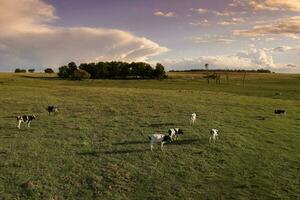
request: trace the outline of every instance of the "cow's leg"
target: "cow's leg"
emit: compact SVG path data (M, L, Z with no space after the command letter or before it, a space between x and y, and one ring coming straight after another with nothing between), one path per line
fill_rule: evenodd
M17 126L19 130L21 127L21 120L18 120L18 125Z
M152 152L153 150L153 144L154 143L150 142L150 148Z
M161 150L163 150L163 148L164 142L161 142Z
M31 121L30 120L27 124L27 125L29 129L30 125Z

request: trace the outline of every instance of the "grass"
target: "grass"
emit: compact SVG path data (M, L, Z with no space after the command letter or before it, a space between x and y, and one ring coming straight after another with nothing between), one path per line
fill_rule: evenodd
M244 89L239 74L230 74L229 83L223 80L221 85L207 84L200 73L171 73L169 79L161 81L151 80L98 80L76 81L60 80L51 75L37 74L19 74L1 73L0 78L0 199L173 199L300 199L300 103L300 75L266 74L248 74ZM176 142L165 145L165 152L160 152L159 145L155 146L155 151L151 153L147 138L148 133L166 133L167 129L180 126L184 131L184 135ZM16 128L16 121L14 117L21 114L38 114L38 119L32 122L32 128L26 128L23 123L21 131ZM220 129L220 140L215 144L208 144L209 131L212 127ZM55 116L49 116L45 109L50 104L58 105L61 111ZM287 109L287 117L275 117L273 111L277 108ZM189 126L189 117L192 112L196 112L198 117L195 126ZM276 95L279 91L283 95Z

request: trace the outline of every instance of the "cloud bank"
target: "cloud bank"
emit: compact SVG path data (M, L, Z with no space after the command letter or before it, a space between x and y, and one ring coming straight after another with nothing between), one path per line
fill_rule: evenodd
M55 8L41 0L1 0L0 7L0 25L1 29L0 36L0 69L8 69L8 67L45 66L58 66L64 64L70 61L80 62L116 60L131 61L138 61L145 60L150 56L159 54L168 51L167 47L162 47L156 43L148 39L142 37L138 37L128 32L120 30L112 29L84 27L60 27L48 25L49 23L59 18L55 13Z

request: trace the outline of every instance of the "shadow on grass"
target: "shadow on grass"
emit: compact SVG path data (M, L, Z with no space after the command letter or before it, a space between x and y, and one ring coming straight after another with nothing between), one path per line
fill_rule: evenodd
M61 78L57 77L43 77L33 76L19 75L20 77L25 78L31 79L46 80L63 80Z
M156 127L169 126L173 126L176 124L172 123L154 123L148 126L152 127Z
M146 140L143 141L126 141L117 143L113 143L113 145L132 145L137 144L135 145L140 144L147 144L150 142Z
M178 140L166 143L168 145L186 145L200 143L204 143L204 140L196 139L178 139ZM114 143L113 145L132 145L145 144L149 144L149 141L145 140L143 141L126 141L118 143Z
M253 118L257 120L265 120L270 118L271 117L263 116L254 116Z
M204 143L203 144L205 143L204 140L196 139L190 139L180 140L181 139L174 141L170 143L167 143L167 145L187 145L196 144L200 144Z
M137 149L133 150L119 150L105 151L101 153L108 154L121 154L136 153L140 153L150 151L147 149Z
M94 151L84 151L86 152L81 152L77 153L77 155L86 156L95 156L96 157L100 154L98 152Z
M7 152L5 151L1 151L0 149L0 155L3 154L7 154Z

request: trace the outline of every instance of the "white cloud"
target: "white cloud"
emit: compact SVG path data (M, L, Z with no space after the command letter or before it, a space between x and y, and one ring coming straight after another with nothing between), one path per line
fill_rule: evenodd
M175 13L173 12L167 12L165 13L161 11L158 11L154 12L155 17L156 16L167 17L174 17L175 15Z
M300 54L300 46L293 46L295 47L287 46L279 46L281 47L277 47L273 49L273 51L280 52L299 52Z
M295 38L299 38L300 32L300 16L295 16L293 17L292 17L280 19L270 24L260 25L254 26L253 28L246 30L235 30L234 33L236 35L246 36L251 37L255 36L276 35L283 35L289 37Z
M114 29L82 27L62 27L52 26L47 23L59 18L55 14L54 7L40 0L1 0L0 13L0 69L3 67L48 66L56 66L64 64L70 61L83 62L102 60L114 60L135 61L144 60L151 56L167 51L168 49L160 46L156 43L148 39L142 37L138 37L128 32Z
M178 70L187 69L203 69L205 64L208 63L211 69L257 69L262 68L276 70L277 68L273 61L272 55L268 51L261 49L249 49L251 50L239 52L235 54L231 55L207 56L203 56L196 58L187 58L171 60L165 60L161 62L166 66L167 66L168 70L174 69Z
M232 2L228 4L228 6L233 7L237 7L249 10L249 9L255 11L287 11L300 12L300 1L298 0L232 0Z
M209 25L209 21L205 19L204 20L195 22L190 22L189 24L193 26L208 26Z
M231 16L235 14L234 12L228 11L221 12L217 11L212 11L213 14L217 16Z
M228 44L233 42L234 41L233 37L228 36L216 35L204 35L202 36L194 37L193 36L192 41L197 44L202 43L219 43Z
M300 1L298 0L265 0L261 1L257 0L251 0L247 3L255 10L267 10L276 11L280 10L287 11L291 11L300 12Z
M201 8L190 8L191 11L194 11L200 14L206 13L210 11L209 10Z
M246 21L242 18L232 18L229 20L224 21L217 23L220 25L234 25L242 23L243 23Z

